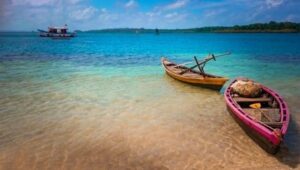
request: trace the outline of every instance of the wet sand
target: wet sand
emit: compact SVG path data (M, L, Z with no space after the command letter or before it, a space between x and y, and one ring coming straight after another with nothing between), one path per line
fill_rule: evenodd
M300 104L297 97L288 96L287 100L292 114L292 119L286 139L280 152L274 156L268 154L249 138L233 119L226 109L222 93L214 91L187 85L161 74L156 76L111 77L107 78L94 75L77 75L52 82L36 82L28 80L1 83L1 88L13 89L18 88L27 88L26 92L19 92L9 95L9 89L6 95L0 98L0 169L123 169L278 169L300 169L300 125L299 108Z

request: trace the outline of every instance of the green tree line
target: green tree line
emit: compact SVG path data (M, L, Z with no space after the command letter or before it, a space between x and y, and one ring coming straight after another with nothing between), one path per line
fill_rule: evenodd
M122 32L127 33L157 33L157 31L160 33L222 33L255 32L291 32L295 33L300 32L300 23L286 22L278 22L272 21L268 23L257 23L246 25L224 26L214 26L197 28L181 29L158 29L160 28L155 29L135 28L117 28L109 29L91 30L85 32L87 32L114 33L118 33Z

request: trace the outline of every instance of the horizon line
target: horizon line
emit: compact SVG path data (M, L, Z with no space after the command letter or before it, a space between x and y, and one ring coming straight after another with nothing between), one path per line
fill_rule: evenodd
M134 30L134 29L138 30L142 29L149 30L156 30L154 29L163 30L184 30L193 29L210 28L216 28L221 27L228 28L238 26L246 26L258 24L269 24L273 22L277 23L285 23L300 24L300 22L282 21L271 21L267 22L258 22L247 24L238 25L238 24L233 25L229 26L216 25L208 26L191 27L181 28L161 28L157 27L153 28L137 27L119 27L97 28L85 29L87 30L79 29L73 29L73 31L79 31L86 32L91 31L112 30L123 29L127 29ZM0 30L0 32L38 32L37 30L40 28L36 28L36 30Z

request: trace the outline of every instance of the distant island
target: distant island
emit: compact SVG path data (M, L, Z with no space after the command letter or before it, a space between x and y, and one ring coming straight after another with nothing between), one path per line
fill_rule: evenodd
M75 32L83 32L104 33L138 33L157 33L159 30L159 33L299 33L300 31L300 23L286 22L278 22L272 21L268 23L257 23L246 25L224 26L218 26L202 27L198 28L178 29L159 29L131 28L122 28L102 29L96 30L82 31L78 30Z

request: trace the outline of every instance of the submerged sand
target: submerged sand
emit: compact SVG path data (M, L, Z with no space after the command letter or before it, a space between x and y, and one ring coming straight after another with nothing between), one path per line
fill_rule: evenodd
M156 169L279 169L300 168L300 134L299 129L300 123L298 99L290 95L285 95L293 115L290 128L283 147L277 155L269 155L247 136L230 115L226 109L222 93L214 91L187 85L161 74L156 76L112 77L107 78L96 75L77 75L55 82L34 82L30 81L2 83L2 88L27 88L27 92L8 95L0 98L1 111L0 120L0 169Z

